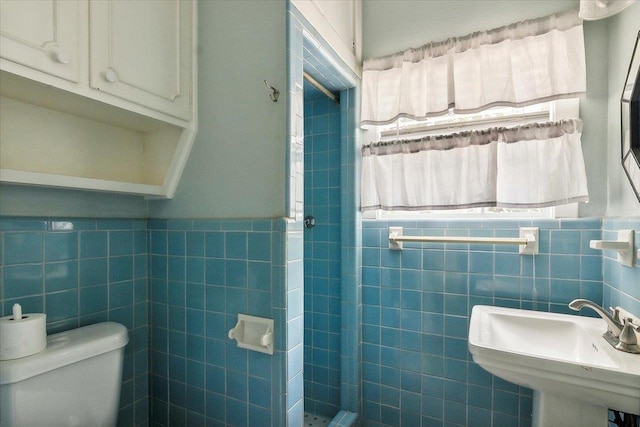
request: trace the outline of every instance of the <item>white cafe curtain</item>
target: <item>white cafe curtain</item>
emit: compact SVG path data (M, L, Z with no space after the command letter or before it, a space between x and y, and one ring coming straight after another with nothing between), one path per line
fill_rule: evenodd
M579 119L555 122L537 123L510 128L499 128L428 137L414 140L399 140L373 143L363 147L362 180L362 210L402 210L453 209L484 206L519 207L543 207L588 200L587 185L580 139L582 124Z
M391 123L401 117L419 120L430 116L441 115L452 109L457 113L467 113L481 110L494 106L522 106L550 100L578 96L586 91L586 71L582 22L574 9L542 18L525 21L488 31L472 33L466 36L429 44L385 57L366 60L363 65L361 117L362 125L377 125Z

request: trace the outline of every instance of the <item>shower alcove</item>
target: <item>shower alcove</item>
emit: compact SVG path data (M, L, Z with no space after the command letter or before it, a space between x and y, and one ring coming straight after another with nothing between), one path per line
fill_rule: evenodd
M356 151L355 106L357 78L301 16L292 7L289 24L292 95L302 106L304 123L301 141L303 150L304 200L302 204L302 217L313 217L315 225L303 228L304 254L304 336L303 340L304 426L329 425L350 425L348 419L355 420L360 404L359 371L360 338L358 327L360 323L359 236L358 230L360 225L356 202Z

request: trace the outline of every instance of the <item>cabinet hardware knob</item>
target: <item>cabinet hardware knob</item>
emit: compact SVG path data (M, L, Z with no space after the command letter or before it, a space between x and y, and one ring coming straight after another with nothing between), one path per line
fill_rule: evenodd
M55 55L55 59L58 63L65 64L69 64L70 60L70 59L69 55L63 52L57 52Z
M116 73L113 69L109 68L108 68L105 73L105 79L109 82L114 83L118 81L118 77Z

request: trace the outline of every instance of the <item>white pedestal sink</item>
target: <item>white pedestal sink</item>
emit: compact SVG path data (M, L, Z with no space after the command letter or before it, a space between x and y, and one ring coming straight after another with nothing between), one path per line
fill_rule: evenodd
M503 379L534 390L533 409L533 427L573 426L588 427L607 427L608 408L634 414L640 414L640 355L625 353L614 349L601 336L606 330L606 323L600 319L576 316L488 306L475 306L472 312L469 335L469 348L475 362L486 370Z

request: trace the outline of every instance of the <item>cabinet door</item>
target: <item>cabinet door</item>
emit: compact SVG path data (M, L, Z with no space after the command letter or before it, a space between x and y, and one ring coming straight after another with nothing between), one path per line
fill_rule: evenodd
M140 0L136 1L122 0L90 0L90 85L94 88L185 120L190 118L190 98L192 7L192 0Z
M87 1L53 0L27 1L21 0L1 0L0 5L0 57L9 61L78 83L82 78L86 83L87 59Z

